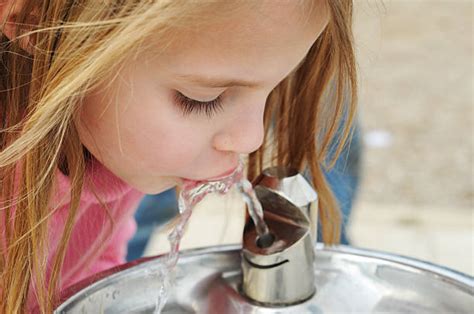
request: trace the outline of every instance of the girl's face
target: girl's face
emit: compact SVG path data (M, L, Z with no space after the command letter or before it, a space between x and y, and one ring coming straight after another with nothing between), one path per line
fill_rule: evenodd
M125 64L117 73L117 79L109 86L106 82L99 88L85 97L79 118L76 122L82 143L101 163L126 182L145 193L157 193L181 183L182 179L204 179L218 176L236 167L240 154L248 154L258 149L262 142L264 133L263 124L264 109L267 96L288 74L298 66L327 24L329 17L324 1L307 0L314 3L311 12L307 11L308 3L303 6L301 1L260 1L259 10L244 10L224 21L206 21L206 25L181 34L165 52L159 55L144 51L138 58Z

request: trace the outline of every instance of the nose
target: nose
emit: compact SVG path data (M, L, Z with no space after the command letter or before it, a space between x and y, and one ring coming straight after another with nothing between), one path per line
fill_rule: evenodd
M215 135L213 139L213 146L216 150L224 152L231 152L239 154L249 154L257 150L262 145L264 137L264 127L263 123L264 109L264 105L252 108L248 110L242 111L232 116L222 128Z

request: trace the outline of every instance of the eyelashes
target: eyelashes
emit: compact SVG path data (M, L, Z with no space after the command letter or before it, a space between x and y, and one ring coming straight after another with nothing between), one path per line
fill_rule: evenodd
M204 102L196 100L189 98L178 91L175 91L174 95L174 99L175 103L179 106L185 116L192 114L204 114L210 118L216 114L223 110L222 101L222 95L220 95L215 99L208 102Z

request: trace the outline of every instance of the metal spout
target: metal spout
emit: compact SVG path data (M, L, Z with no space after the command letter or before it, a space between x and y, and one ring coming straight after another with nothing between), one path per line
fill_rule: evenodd
M303 176L293 169L288 169L273 167L264 170L254 183L254 189L264 211L264 218L274 239L272 245L263 247L259 243L258 236L253 222L249 220L244 229L242 257L242 271L243 275L242 292L251 299L262 304L281 306L303 302L312 296L316 291L314 279L314 246L316 239L317 213L317 194Z

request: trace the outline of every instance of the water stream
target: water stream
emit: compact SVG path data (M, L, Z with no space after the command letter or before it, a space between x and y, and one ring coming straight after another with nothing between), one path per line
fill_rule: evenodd
M234 172L228 176L215 181L196 181L186 180L179 195L178 201L178 205L180 216L177 224L168 236L168 240L170 244L170 251L165 260L165 267L161 269L159 276L162 282L155 305L155 314L160 314L168 298L169 292L173 285L174 277L174 269L177 263L179 255L179 245L194 206L210 193L226 194L235 184L242 195L247 205L249 213L256 227L259 239L263 239L262 245L267 245L273 239L263 218L263 209L254 192L251 184L243 175L244 164L241 158L238 166Z

